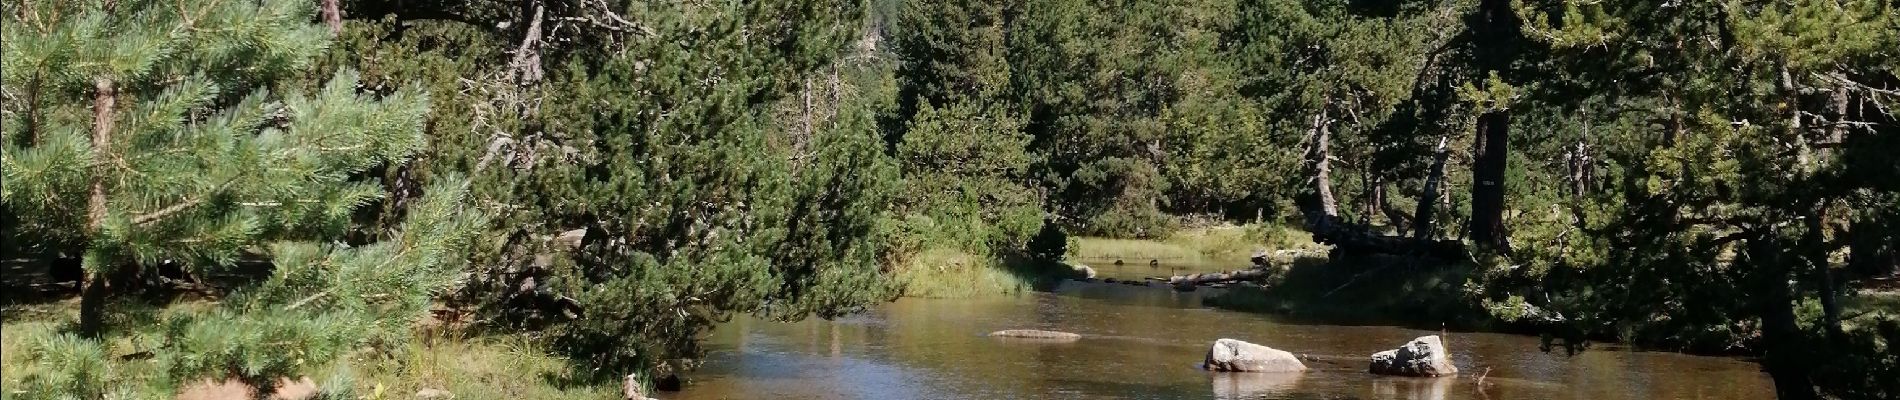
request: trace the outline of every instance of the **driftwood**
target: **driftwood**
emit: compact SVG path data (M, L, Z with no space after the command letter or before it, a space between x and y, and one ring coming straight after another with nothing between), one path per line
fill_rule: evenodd
M1273 273L1272 269L1256 267L1250 269L1210 273L1178 275L1166 278L1150 278L1159 281L1164 281L1169 284L1178 287L1187 287L1218 284L1240 281L1251 281L1269 278Z

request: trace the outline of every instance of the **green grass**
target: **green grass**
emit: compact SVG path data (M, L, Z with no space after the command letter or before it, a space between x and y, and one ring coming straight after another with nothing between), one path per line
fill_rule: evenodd
M1841 302L1842 314L1844 318L1843 326L1851 330L1887 317L1900 316L1900 291L1884 290L1863 290L1852 296L1843 297Z
M384 359L369 359L364 362L348 365L347 374L355 377L358 390L367 399L409 399L422 389L446 390L459 398L482 399L527 398L550 398L601 399L618 398L618 388L613 385L587 385L566 383L579 381L571 376L569 364L564 359L541 352L524 338L510 335L489 337L463 338L439 338L427 346L420 341Z
M1299 252L1324 252L1325 246L1315 243L1310 235L1296 228L1279 225L1221 225L1208 227L1180 230L1161 240L1120 239L1088 237L1078 238L1075 246L1070 255L1074 259L1095 262L1122 260L1133 263L1155 260L1166 263L1200 263L1245 261L1256 251L1265 250L1269 252L1288 250Z
M976 298L1017 295L1059 279L1059 272L1038 268L1025 260L1001 260L950 249L937 248L924 250L896 268L896 280L904 288L903 295L909 297L932 298Z
M321 386L346 385L361 399L409 399L422 389L446 390L458 398L479 399L531 398L619 399L619 385L567 384L581 380L571 379L569 364L563 359L540 351L525 337L510 335L466 338L457 334L419 333L415 340L390 352L360 352L310 369L312 378ZM51 376L42 363L34 361L31 352L38 344L64 333L77 315L76 302L66 301L27 306L11 306L6 309L7 319L0 327L0 388L10 391L0 397L11 398L23 393L10 392L35 376ZM120 356L153 349L149 334L117 335L103 346L105 381L138 398L172 398L174 389L154 386L162 374L151 359L124 358ZM168 306L162 312L201 312L207 308L199 301Z

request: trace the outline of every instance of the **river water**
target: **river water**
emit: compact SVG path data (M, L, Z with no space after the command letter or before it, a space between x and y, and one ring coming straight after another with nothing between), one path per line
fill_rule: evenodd
M1348 326L1295 323L1272 316L1204 308L1200 301L1212 288L1186 294L1158 286L1144 287L1096 282L1068 282L1048 293L1034 293L1012 298L973 300L904 299L834 321L814 320L786 324L740 318L715 330L708 341L709 355L683 392L662 393L661 399L1447 399L1772 399L1772 384L1757 364L1737 359L1626 350L1602 345L1573 356L1539 351L1537 338L1502 334L1449 332L1445 341L1463 375L1447 378L1378 377L1365 372L1370 353L1395 348L1415 337L1442 332L1383 326ZM1198 368L1210 344L1217 338L1234 338L1314 357L1305 374L1215 373ZM1064 343L995 338L984 335L1002 329L1043 329L1079 333L1081 340ZM1144 266L1103 270L1106 276L1124 279L1149 273Z

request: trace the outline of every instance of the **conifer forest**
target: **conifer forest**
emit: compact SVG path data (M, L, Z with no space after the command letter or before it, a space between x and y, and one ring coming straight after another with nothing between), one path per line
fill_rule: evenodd
M0 0L0 399L1018 398L1295 399L1691 398L1900 399L1900 1L1870 0ZM1246 340L1232 358L1286 352L1298 375L1232 375L1269 362L1228 362L1218 337ZM1395 357L1432 353L1395 374L1456 378L1379 378L1382 352L1404 343Z

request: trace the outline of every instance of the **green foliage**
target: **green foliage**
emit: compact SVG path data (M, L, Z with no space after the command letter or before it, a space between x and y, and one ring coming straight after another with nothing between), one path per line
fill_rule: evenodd
M898 212L909 217L906 228L929 241L925 246L946 246L979 254L989 254L993 250L1014 250L1023 245L1040 225L1040 195L1022 184L1031 161L1025 151L1029 138L1020 131L1020 122L1002 111L962 102L940 109L927 104L914 116L897 149L897 159L905 175L905 186Z
M1069 252L1069 243L1068 236L1052 221L1045 221L1042 227L1038 232L1026 245L1027 253L1032 260L1043 262L1061 262Z
M199 379L238 378L262 387L361 348L408 340L408 328L434 298L450 289L463 268L463 254L484 214L465 209L460 181L446 178L407 210L407 228L353 248L334 241L349 230L356 209L382 196L381 188L358 177L372 168L404 162L424 149L422 127L428 96L408 90L361 94L356 74L341 71L312 93L282 83L307 68L328 41L327 34L311 23L311 3L298 1L225 2L10 5L4 30L9 42L34 45L6 47L6 90L35 100L7 105L6 124L15 128L4 152L5 204L21 223L5 232L28 250L85 255L89 290L102 290L108 277L121 290L137 283L114 275L148 273L160 262L181 262L197 275L241 271L268 260L269 276L236 286L220 308L203 313L161 313L117 300L109 303L130 316L111 327L115 336L61 334L27 349L51 368L25 379L35 395L95 397L131 391L167 393ZM106 343L121 337L152 344L149 361L119 363L103 353ZM94 308L109 300L87 297L82 303L82 324Z
M544 235L577 228L587 232L580 246L550 265L523 265L536 254L560 251L522 234L504 250L507 262L483 273L490 307L507 307L493 300L512 297L522 275L540 275L542 290L572 295L585 314L552 328L552 346L601 378L698 354L698 334L736 313L756 313L781 319L840 315L889 297L892 291L882 274L887 245L879 239L892 228L885 210L898 167L880 150L871 101L826 102L828 118L778 112L760 107L814 88L793 86L822 67L852 78L851 87L860 87L857 77L877 75L856 65L821 65L776 43L748 40L749 32L820 27L782 26L778 7L743 4L679 4L653 7L649 23L664 40L633 40L608 60L572 60L551 74L543 95L561 94L559 100L542 103L537 115L525 116L550 133L513 146L543 146L562 150L523 161L500 177L514 189L488 193L500 202L531 206L512 211L512 218L534 225L497 227L500 232L524 230ZM792 50L836 54L845 48L842 35L819 37L820 43L797 43ZM838 29L825 21L813 20L827 30ZM532 311L501 308L502 314Z

